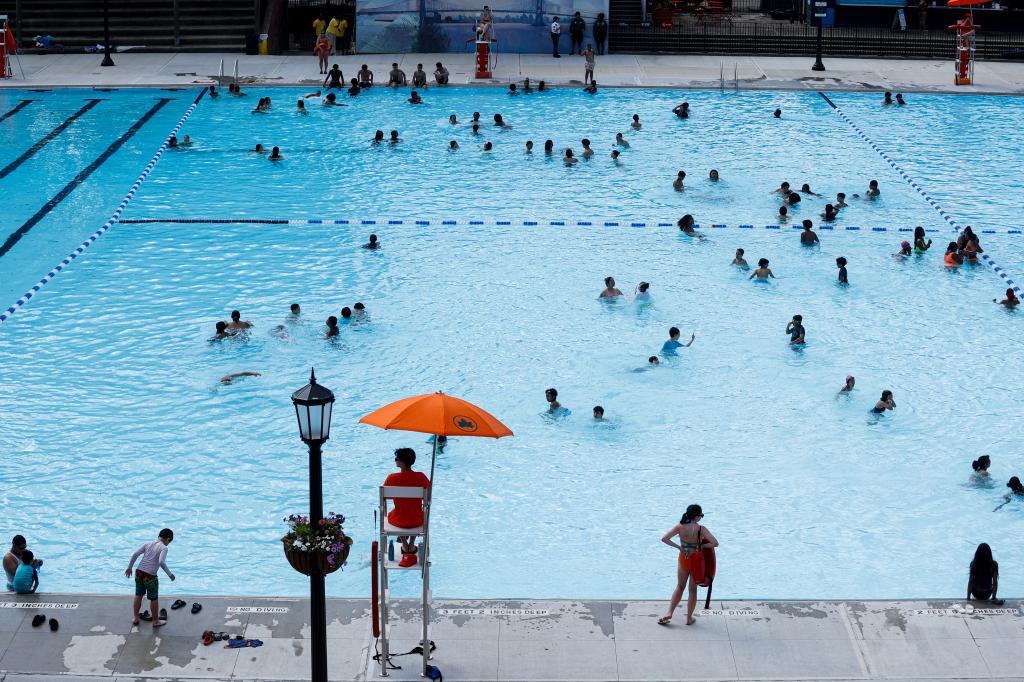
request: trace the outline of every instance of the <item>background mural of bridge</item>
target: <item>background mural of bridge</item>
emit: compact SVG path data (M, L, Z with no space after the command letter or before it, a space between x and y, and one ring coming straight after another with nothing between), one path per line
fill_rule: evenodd
M483 5L488 3L494 16L494 37L498 40L496 52L549 52L551 48L548 28L553 16L561 17L563 52L569 51L568 19L578 10L587 22L587 34L589 38L592 23L599 12L608 13L608 0L458 0L357 0L357 47L359 52L458 52L471 51L476 23Z

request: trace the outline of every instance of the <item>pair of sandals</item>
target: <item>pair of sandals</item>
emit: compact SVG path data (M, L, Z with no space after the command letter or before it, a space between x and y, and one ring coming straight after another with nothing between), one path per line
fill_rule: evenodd
M32 627L38 627L48 620L44 614L37 614L32 621ZM59 624L57 620L53 618L49 618L49 627L51 631L56 632L59 628Z
M237 639L242 639L241 636L231 636L224 632L216 633L211 630L203 631L202 637L202 641L204 645L208 646L216 641L227 641Z
M185 607L187 604L184 600L178 599L172 604L171 609L173 610L177 610ZM192 604L191 611L192 615L197 614L202 610L202 605L197 602Z
M148 622L152 622L154 618L147 609L139 614L138 619L134 620L132 625L138 625L140 620ZM168 617L166 609L160 609L158 620L154 626L155 628L166 624Z

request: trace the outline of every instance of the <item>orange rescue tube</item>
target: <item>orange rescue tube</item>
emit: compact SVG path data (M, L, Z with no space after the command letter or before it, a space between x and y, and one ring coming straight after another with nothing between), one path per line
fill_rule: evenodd
M701 550L704 560L704 574L703 579L696 584L702 587L710 586L715 576L716 570L716 555L714 547L709 547Z
M377 639L380 635L379 593L379 570L378 541L373 541L372 545L371 558L372 590L371 588L372 612L372 626L373 636Z

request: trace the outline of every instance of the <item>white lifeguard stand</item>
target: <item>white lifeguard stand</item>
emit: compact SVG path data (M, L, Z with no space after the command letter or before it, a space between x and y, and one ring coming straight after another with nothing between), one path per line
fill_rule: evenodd
M377 560L379 565L379 607L381 652L379 660L381 677L389 676L388 670L390 653L389 646L388 606L389 600L389 576L391 571L420 571L422 580L422 656L421 675L426 676L430 658L431 644L429 637L430 603L431 598L429 578L430 573L429 536L430 489L418 487L379 486L380 520L380 535ZM418 499L422 502L424 524L414 528L400 528L389 523L387 517L387 503L388 499ZM394 559L388 557L388 543L401 536L420 538L416 564L408 567L400 566L400 548L396 548Z
M0 14L0 78L9 78L14 76L13 69L12 57L17 60L22 79L24 79L24 71L22 67L13 30L11 27L8 15Z

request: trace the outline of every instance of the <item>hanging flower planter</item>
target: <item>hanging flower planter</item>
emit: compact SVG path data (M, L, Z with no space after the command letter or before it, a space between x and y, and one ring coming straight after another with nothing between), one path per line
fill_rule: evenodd
M342 525L345 520L343 516L330 513L326 519L321 519L318 524L311 524L307 516L293 515L283 520L289 525L289 531L282 539L285 555L290 565L297 571L305 575L310 575L315 570L324 575L332 573L342 568L346 562L353 542L344 532Z

